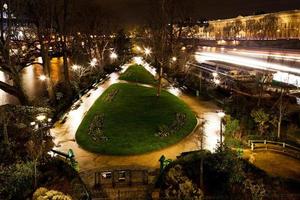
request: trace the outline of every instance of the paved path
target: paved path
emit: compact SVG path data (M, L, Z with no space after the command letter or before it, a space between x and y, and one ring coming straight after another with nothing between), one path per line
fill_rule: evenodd
M254 164L257 167L267 172L271 175L300 180L300 160L291 157L286 155L274 152L266 151L260 151L252 152L251 150L247 149L248 150L244 150L244 158L248 160Z
M150 169L159 167L159 163L158 161L161 155L164 155L168 158L175 159L181 152L194 150L198 149L197 138L197 134L192 133L176 144L160 150L140 155L130 156L111 156L92 153L80 148L74 140L76 131L86 113L90 108L98 97L111 85L118 82L119 73L114 73L110 75L110 79L101 85L98 86L96 90L90 91L91 95L87 98L87 94L81 98L82 102L80 107L76 110L73 110L68 113L66 113L67 119L64 124L60 124L59 120L51 131L52 137L53 135L55 144L60 144L54 149L65 152L72 148L79 164L80 171L84 171L99 168L107 168L135 166L137 168L145 168ZM206 122L204 130L206 135L205 142L205 149L214 150L219 137L219 119L216 113L217 108L213 103L200 101L195 97L184 94L173 88L169 91L176 94L188 105L189 105L196 115L202 117Z

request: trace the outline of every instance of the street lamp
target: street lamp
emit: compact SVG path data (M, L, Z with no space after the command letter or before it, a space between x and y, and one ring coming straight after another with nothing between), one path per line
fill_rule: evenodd
M177 61L177 57L172 57L172 61L175 62Z
M220 118L220 149L223 150L223 140L222 133L223 135L222 130L222 121L225 115L225 112L221 110L217 111L217 114Z

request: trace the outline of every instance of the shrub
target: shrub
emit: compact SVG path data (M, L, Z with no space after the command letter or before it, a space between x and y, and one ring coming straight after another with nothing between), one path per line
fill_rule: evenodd
M45 188L38 188L33 195L33 200L72 200L72 198L68 195L66 195L61 192L54 190L49 190Z

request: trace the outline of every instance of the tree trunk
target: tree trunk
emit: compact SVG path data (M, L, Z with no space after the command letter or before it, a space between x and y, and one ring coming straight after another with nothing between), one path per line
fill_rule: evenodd
M278 127L277 132L277 136L280 140L281 134L281 125L283 112L282 111L282 104L283 90L281 90L281 92L279 104L280 104L279 107L279 112Z
M38 188L37 187L37 161L35 158L34 163L34 189Z
M22 105L28 105L28 101L27 97L21 89L16 87L17 86L12 86L4 82L0 81L0 89L6 92L11 95L16 97Z
M51 79L50 66L50 61L48 53L48 45L43 44L43 42L41 42L41 55L43 62L43 70L46 77L47 77L45 81L46 81L46 85L48 93L48 95L51 101L54 102L56 101L55 96L54 90L53 88L53 84Z
M70 92L71 88L69 72L68 61L67 49L66 42L66 37L64 34L63 39L63 67L64 75L64 79L67 89L67 96L69 96L71 91Z
M7 130L8 122L3 122L3 134L4 138L3 136L3 142L6 147L8 146L9 142L8 131Z
M201 156L200 165L200 188L203 192L204 187L203 189L203 173L204 175L203 170L203 155Z
M160 66L159 75L158 85L157 92L157 93L158 98L161 94L162 84L162 78L163 70L162 66Z

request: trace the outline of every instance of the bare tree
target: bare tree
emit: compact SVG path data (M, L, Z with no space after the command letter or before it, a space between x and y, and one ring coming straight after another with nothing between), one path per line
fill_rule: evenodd
M54 3L50 0L27 0L29 1L20 2L20 8L18 17L27 19L31 23L35 26L36 32L37 38L36 36L36 41L38 44L39 50L42 60L42 64L44 73L47 78L46 80L47 89L49 97L55 103L55 93L53 88L53 84L51 79L50 61L49 53L50 45L53 35L53 9Z
M35 35L32 30L29 26L25 26L24 23L18 21L13 15L12 9L16 14L18 11L15 5L8 4L7 6L4 6L2 1L1 8L1 22L0 27L1 31L0 36L0 70L6 74L10 78L9 82L0 81L0 89L18 98L21 104L28 104L28 99L21 85L22 79L21 73L23 69L33 64L38 64L35 60L35 53L37 49L36 46L37 44L34 38ZM4 13L8 16L4 19Z
M169 68L171 63L170 62L172 57L176 57L181 49L180 44L182 37L182 29L186 26L186 22L189 13L187 8L183 2L178 0L163 0L158 2L156 1L152 1L152 5L153 7L152 11L156 11L155 15L151 14L151 16L148 21L148 28L150 37L150 42L149 42L153 49L154 62L155 66L159 71L159 78L157 90L157 96L160 96L162 85L162 81L163 69ZM176 28L174 27L176 23Z

